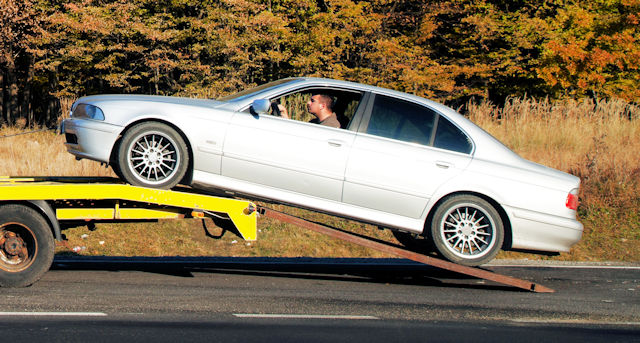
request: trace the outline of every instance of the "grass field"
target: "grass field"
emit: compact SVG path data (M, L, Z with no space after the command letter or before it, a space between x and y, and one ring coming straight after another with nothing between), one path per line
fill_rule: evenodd
M582 177L582 186L580 195L579 218L585 226L584 239L569 252L555 257L550 257L510 252L500 253L499 258L516 258L597 261L640 261L640 157L640 108L621 101L551 101L514 98L500 108L487 103L468 104L468 114L471 119L525 158ZM78 254L124 256L140 255L149 256L241 256L380 257L384 254L355 246L285 224L265 219L260 219L258 242L245 242L229 233L217 240L206 237L201 222L197 220L168 221L139 224L98 224L95 231L90 231L84 226L65 230L71 248L76 248ZM110 169L91 161L77 161L64 150L63 137L52 131L5 127L0 130L0 175L22 176L37 175L81 176L114 176ZM390 232L348 221L295 209L281 208L312 219L326 221L335 226L393 241Z

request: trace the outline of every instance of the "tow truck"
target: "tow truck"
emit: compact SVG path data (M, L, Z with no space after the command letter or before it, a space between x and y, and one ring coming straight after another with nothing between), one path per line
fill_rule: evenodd
M485 269L463 266L401 247L397 245L313 222L245 200L197 192L190 188L166 190L139 187L126 184L114 178L80 177L15 177L1 176L0 181L0 287L25 287L37 282L52 266L56 244L64 242L63 229L71 223L84 222L89 224L101 221L122 222L192 218L208 218L227 221L238 235L245 240L252 241L257 239L257 221L259 216L272 218L339 239L443 269L534 292L554 292L546 287L529 281L498 274Z

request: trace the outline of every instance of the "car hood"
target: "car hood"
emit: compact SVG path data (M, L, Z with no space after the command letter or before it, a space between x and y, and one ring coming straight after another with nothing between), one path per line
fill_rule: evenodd
M100 104L107 102L111 103L116 102L142 102L161 103L210 108L215 108L226 103L220 101L208 99L202 99L181 97L146 95L95 95L93 96L86 96L77 100L74 105L79 103L92 104L100 107Z

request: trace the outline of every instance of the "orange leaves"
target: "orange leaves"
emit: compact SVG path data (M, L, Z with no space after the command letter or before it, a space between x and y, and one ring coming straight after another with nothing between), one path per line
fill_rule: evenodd
M621 1L614 0L575 4L559 11L555 18L555 25L551 32L553 37L545 44L545 50L538 69L539 75L561 95L581 96L591 92L607 96L618 97L633 101L640 99L640 81L638 73L638 65L640 65L640 28L636 23L640 8L640 1L635 0Z
M640 90L640 0L597 0L580 2L564 0L525 1L469 0L426 1L422 0L229 0L209 1L187 0L116 0L112 1L74 0L55 2L48 0L0 0L0 65L9 47L33 58L39 88L52 87L50 94L80 95L107 92L132 92L215 96L282 77L305 75L323 76L374 84L448 101L461 103L473 95L499 101L510 95L557 96L579 96L596 92L601 96L620 96L637 101ZM50 83L47 72L58 76L59 81Z
M0 66L8 60L16 57L8 55L14 55L17 50L31 48L30 39L36 35L39 30L39 19L35 14L35 5L29 0L0 0Z

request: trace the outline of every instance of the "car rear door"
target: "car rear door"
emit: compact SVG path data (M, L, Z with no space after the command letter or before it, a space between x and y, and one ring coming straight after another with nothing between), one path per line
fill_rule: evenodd
M434 110L421 104L384 95L375 95L354 141L345 174L343 201L349 204L412 218L420 218L429 200L438 187L462 171L470 163L472 146L467 137L454 125Z

